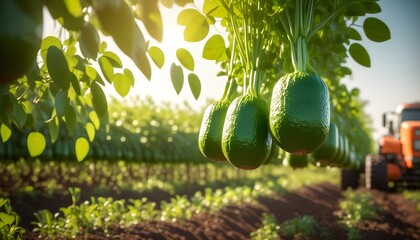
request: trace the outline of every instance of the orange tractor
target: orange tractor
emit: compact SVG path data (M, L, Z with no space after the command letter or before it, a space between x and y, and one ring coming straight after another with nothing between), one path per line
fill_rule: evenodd
M388 128L388 134L379 139L379 154L371 154L366 157L365 162L365 178L366 188L370 189L389 190L398 186L420 188L420 101L419 103L403 104L398 106L395 112L387 113L383 113L383 126ZM397 124L395 129L392 120L388 120L390 114L396 115Z

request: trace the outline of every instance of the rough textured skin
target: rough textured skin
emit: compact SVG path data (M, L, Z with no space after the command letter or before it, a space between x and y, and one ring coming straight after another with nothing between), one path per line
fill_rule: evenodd
M337 154L339 145L339 136L338 129L335 123L334 122L330 122L329 132L325 141L322 145L322 146L312 153L312 155L316 160L321 161L325 161L329 162L335 158L333 157Z
M38 50L41 44L43 27L42 2L37 0L25 1L21 0L17 1L13 0L2 0L0 3L0 82L10 82L22 76L29 71L30 67L35 63Z
M226 159L223 153L221 145L223 127L227 110L230 104L226 102L217 102L208 106L204 113L199 133L198 143L201 153L205 156L215 161L225 161Z
M268 157L271 150L272 140L269 133L268 118L268 104L262 99L252 95L244 95L235 99L231 104L228 109L223 129L222 142L222 149L229 162L239 168L248 170L258 168Z
M308 154L314 151L321 146L327 137L330 121L330 108L329 93L326 85L319 75L297 72L284 75L275 85L272 96L270 108L270 126L271 132L276 142L281 148L290 153L298 155Z

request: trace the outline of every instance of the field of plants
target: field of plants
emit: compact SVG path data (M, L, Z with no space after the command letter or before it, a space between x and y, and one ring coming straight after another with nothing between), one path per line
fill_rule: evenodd
M0 183L0 239L420 239L420 192L403 189L390 193L363 188L365 156L375 150L370 119L364 110L365 102L359 98L360 89L347 87L341 80L353 72L346 65L348 57L366 68L371 65L368 49L361 45L362 36L378 44L392 38L388 26L374 15L382 11L376 0L331 1L301 0L206 0L202 1L182 0L73 0L1 0L0 5ZM197 100L203 91L199 74L194 73L196 61L188 48L179 48L170 53L160 49L165 26L161 8L181 9L177 17L185 42L202 45L202 58L220 67L219 77L226 85L221 99L210 99L204 109L196 110L189 104L156 103L152 97L126 97L140 77L155 82L151 75L170 64L166 84L172 85L177 95L186 87ZM46 13L60 30L57 35L44 37ZM103 89L110 85L125 101L115 100ZM125 66L122 54L135 64L137 74ZM168 64L167 55L176 55L176 60ZM108 48L111 38L117 49Z

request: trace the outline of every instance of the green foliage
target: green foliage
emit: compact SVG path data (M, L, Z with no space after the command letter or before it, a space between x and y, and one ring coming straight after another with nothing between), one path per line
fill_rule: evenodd
M311 237L315 235L317 230L319 227L314 217L306 215L302 215L304 216L298 216L292 219L288 220L287 220L280 225L280 233L285 236L288 237L293 237L293 239L302 239Z
M373 219L381 210L376 207L372 204L372 195L368 192L355 192L351 190L344 191L345 198L340 202L340 217L342 222L349 227L355 226L356 224L366 220Z
M14 212L10 203L10 200L5 198L0 198L0 238L6 240L18 240L22 239L24 234L26 232L24 228L18 226L20 221L20 216L15 212Z
M279 235L280 226L279 225L275 216L264 213L262 216L262 227L251 233L250 236L252 240L270 240L281 239Z

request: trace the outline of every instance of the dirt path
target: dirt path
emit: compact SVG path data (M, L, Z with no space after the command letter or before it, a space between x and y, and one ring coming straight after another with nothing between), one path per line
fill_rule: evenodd
M233 239L249 239L249 234L261 226L261 214L268 213L275 215L279 223L299 215L312 215L326 232L321 233L314 239L347 239L346 231L337 224L337 212L339 208L339 201L342 196L338 186L328 183L301 188L285 195L274 195L258 199L259 204L255 205L246 204L229 206L214 214L200 214L195 216L189 221L172 223L168 222L146 222L123 229L116 228L111 231L113 239ZM414 202L404 199L401 194L392 194L375 191L371 191L375 205L383 208L383 213L375 219L361 223L357 227L365 239L420 239L420 212L415 210ZM89 235L91 239L108 239L102 233ZM360 191L368 191L362 189Z

